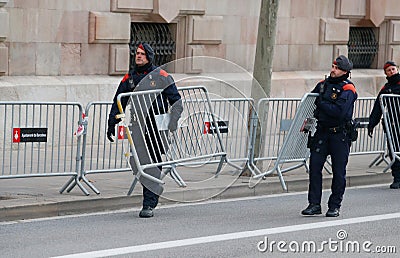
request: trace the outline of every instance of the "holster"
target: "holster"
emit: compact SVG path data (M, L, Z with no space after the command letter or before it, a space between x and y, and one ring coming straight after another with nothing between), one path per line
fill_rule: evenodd
M348 134L349 138L352 142L356 141L358 138L358 130L360 123L353 120L352 120L348 122L347 122L345 127Z
M311 149L309 150L314 150L316 145L316 137L312 136L310 131L308 134L307 148Z

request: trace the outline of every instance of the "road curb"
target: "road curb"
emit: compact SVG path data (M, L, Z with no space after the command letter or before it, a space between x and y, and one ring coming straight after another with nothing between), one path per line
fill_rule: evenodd
M57 201L51 200L38 203L10 205L0 207L0 221L13 221L65 215L79 214L133 208L141 208L142 197L139 193L131 196L117 196L105 197L100 195L84 200L69 200ZM242 179L242 183L236 184L228 188L218 187L202 189L188 189L166 192L166 198L160 198L160 205L175 203L189 202L198 201L200 195L206 197L201 200L218 199L228 199L232 198L268 195L287 192L282 189L280 182L276 180L271 182L267 178L251 189L245 179ZM359 186L377 184L389 184L393 181L390 173L370 173L372 174L347 176L347 186ZM288 192L296 192L307 191L308 187L308 179L286 180ZM330 189L331 178L325 177L323 180L324 189ZM211 193L219 192L219 194L211 197L207 197ZM173 200L181 200L179 202Z

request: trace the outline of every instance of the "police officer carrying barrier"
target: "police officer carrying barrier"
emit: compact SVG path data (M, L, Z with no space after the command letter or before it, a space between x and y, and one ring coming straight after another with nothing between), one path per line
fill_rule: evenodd
M341 204L342 202L346 184L346 169L351 143L352 120L354 104L357 98L356 90L354 85L348 78L353 67L352 63L347 57L340 55L333 63L330 72L330 76L317 84L311 93L320 93L315 102L316 108L314 115L317 120L317 125L315 134L309 137L308 145L311 153L310 162L308 200L309 206L300 213L303 215L315 215L322 214L321 209L322 185L322 172L324 164L328 155L331 156L333 175L331 186L331 194L329 198L328 205L327 217L335 217L339 216Z
M119 112L117 104L117 96L122 93L160 89L163 89L162 93L155 99L149 100L153 103L132 103L131 108L138 109L142 111L144 107L137 105L143 105L149 108L144 118L142 118L145 129L140 124L132 122L129 128L133 136L133 141L141 164L150 164L152 161L157 163L162 162L161 154L166 154L162 137L157 129L155 119L155 115L163 114L168 112L168 104L171 106L170 111L170 118L168 126L169 131L173 131L177 130L179 119L183 110L181 97L179 93L172 77L164 70L157 66L153 65L154 55L154 51L148 43L142 43L137 47L135 57L135 63L133 68L129 73L124 76L117 89L109 115L108 121L107 138L113 143L115 134L115 125L121 121L115 117ZM159 197L163 191L162 185L141 176L139 179L143 187L143 206L138 217L147 218L155 216L153 210L157 205ZM162 166L145 169L144 172L156 178L160 178ZM135 175L137 172L137 167L132 156L129 163ZM122 98L121 103L124 111L128 103L129 98ZM144 135L144 140L141 136Z
M387 82L381 89L375 101L373 108L369 117L368 131L368 135L372 138L373 134L373 129L379 122L382 116L382 111L380 106L379 99L380 95L385 94L396 94L400 95L400 76L399 72L398 67L393 61L387 61L383 68L386 76ZM396 159L395 160L391 167L393 179L393 182L390 186L391 189L400 189L400 161ZM389 125L395 127L390 131L398 133L392 136L399 140L399 125ZM391 110L395 112L398 110ZM399 151L397 148L395 151ZM397 115L393 117L398 117ZM393 146L396 148L397 146Z

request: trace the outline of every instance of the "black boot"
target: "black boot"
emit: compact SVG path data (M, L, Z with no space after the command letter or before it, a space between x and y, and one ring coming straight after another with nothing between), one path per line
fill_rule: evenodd
M153 210L154 209L149 206L145 206L147 207L143 207L139 214L139 217L144 218L149 218L154 216Z
M399 189L400 187L400 181L394 181L390 186L391 189Z
M327 212L326 213L326 217L338 217L340 214L340 209L338 208L329 208Z
M322 214L321 209L321 205L319 204L309 204L308 207L301 212L302 215L317 215Z

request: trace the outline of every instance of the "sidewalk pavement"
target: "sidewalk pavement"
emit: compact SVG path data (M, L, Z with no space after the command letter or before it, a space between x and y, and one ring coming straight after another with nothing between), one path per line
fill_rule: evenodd
M84 195L77 185L70 192L58 193L63 185L68 181L69 177L50 177L28 178L0 179L0 221L11 221L74 214L133 208L140 209L142 200L141 185L137 184L131 196L126 196L133 180L133 175L129 172L91 174L86 176L100 192L99 196L95 193L83 182L84 187L90 192L89 196ZM178 171L188 187L180 187L168 175L165 179L165 189L158 205L164 205L169 203L198 202L210 199L220 199L266 195L284 192L276 173L257 183L246 176L238 176L238 171L227 165L218 177L214 178L213 166L191 167L178 167ZM390 168L387 173L382 172L387 164L383 162L377 166L368 167L371 161L375 159L376 155L359 155L350 157L347 169L347 186L357 186L375 184L388 184L388 189L392 179ZM284 178L289 192L308 191L308 175L303 166L301 168L284 173ZM325 170L323 185L324 189L330 189L331 177ZM305 206L308 200L303 200Z

